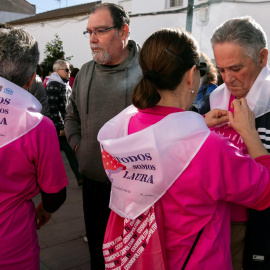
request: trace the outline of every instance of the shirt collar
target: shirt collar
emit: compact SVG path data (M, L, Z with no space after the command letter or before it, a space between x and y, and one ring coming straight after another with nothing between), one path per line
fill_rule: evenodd
M162 115L168 115L172 113L184 112L185 110L178 108L174 107L162 106L156 105L156 106L149 108L143 109L145 110L138 109L139 112L151 114Z

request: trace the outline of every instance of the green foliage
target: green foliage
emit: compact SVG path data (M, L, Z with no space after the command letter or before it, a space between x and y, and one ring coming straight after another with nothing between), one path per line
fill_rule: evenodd
M65 58L65 53L63 50L63 43L60 38L56 33L55 35L55 39L50 42L48 42L46 43L44 52L45 56L43 63L47 66L48 66L52 67L55 61L59 59L64 59L68 61L70 61L73 56L70 56Z

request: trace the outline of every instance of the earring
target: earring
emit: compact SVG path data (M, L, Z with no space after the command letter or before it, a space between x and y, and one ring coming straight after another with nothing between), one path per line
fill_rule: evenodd
M195 92L192 88L192 90L190 89L187 91L193 94Z

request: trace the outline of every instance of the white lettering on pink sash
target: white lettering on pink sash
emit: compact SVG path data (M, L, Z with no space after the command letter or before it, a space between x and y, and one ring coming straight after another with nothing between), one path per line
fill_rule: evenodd
M103 244L103 253L106 264L105 265L106 269L118 270L123 269L127 270L130 269L137 259L142 254L150 240L153 234L157 229L157 225L155 219L154 207L152 206L151 208L134 220L125 219L124 224L125 224L124 229L123 235L118 237L113 241Z

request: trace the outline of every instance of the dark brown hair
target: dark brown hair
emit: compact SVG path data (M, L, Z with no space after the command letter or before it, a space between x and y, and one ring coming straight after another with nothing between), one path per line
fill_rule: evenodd
M96 10L103 8L107 8L110 12L113 22L114 26L115 26L119 29L125 24L127 24L129 27L130 21L130 19L128 13L122 6L114 4L115 3L101 3L103 4L98 4L96 5L91 9L89 14L95 13Z
M140 109L143 109L155 106L160 100L160 96L158 91L166 90L170 90L174 91L181 81L185 72L193 66L199 64L199 46L196 40L192 36L191 34L184 30L180 29L165 28L167 29L162 29L154 33L145 41L139 54L139 62L144 76L135 88L132 99L133 105Z

